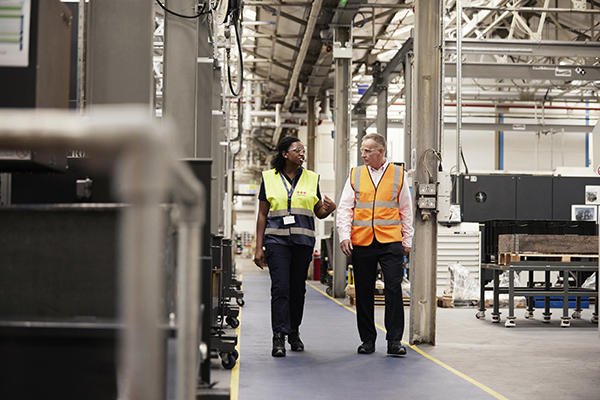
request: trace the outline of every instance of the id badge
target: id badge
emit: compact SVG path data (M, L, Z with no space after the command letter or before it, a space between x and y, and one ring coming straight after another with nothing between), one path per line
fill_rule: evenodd
M293 215L288 215L283 217L283 221L284 225L290 225L295 223L295 219Z

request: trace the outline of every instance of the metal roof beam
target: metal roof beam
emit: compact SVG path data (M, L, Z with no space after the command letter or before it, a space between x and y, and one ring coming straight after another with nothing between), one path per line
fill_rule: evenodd
M292 102L301 70L305 60L308 50L322 6L323 0L315 0L311 9L308 21L305 29L301 46L297 56L297 59L293 69L292 74L286 96L283 105L283 109L288 109Z
M522 124L494 123L467 123L463 122L460 129L468 131L489 132L495 131L520 133L531 132L544 132L551 131L558 133L564 131L566 133L588 133L593 131L595 125L583 125L561 124L536 124L532 123ZM401 121L388 121L389 127L396 128L403 128L405 122ZM452 131L456 130L456 122L444 122L444 130ZM368 118L367 122L372 124L374 120Z
M272 64L288 71L292 71L293 70L289 66L275 60L272 60ZM246 53L251 55L260 59L264 59L265 57L253 51L249 50L245 50ZM251 60L244 60L244 62L248 62L251 63Z
M292 21L302 26L306 26L308 22L300 18L298 18L290 14L283 12L279 12L279 15L284 18L288 20Z
M462 78L468 78L510 79L529 80L582 81L595 81L600 80L600 66L582 65L520 64L475 63L462 63ZM456 63L445 63L445 77L456 77Z
M392 74L397 74L400 67L403 63L407 54L413 49L413 38L408 38L404 43L401 48L387 64L380 75L383 78L383 82L386 86ZM375 84L371 84L356 104L353 110L356 110L360 108L364 108L369 105L376 92Z
M587 9L565 8L555 8L533 7L513 7L503 6L499 7L491 6L475 6L463 6L463 10L486 10L502 12L506 11L515 12L539 12L562 13L577 13L592 14L596 14L600 13L600 9Z
M279 2L275 2L256 0L244 0L243 3L244 6L261 6L284 7L308 7L312 6L312 1L293 1Z
M463 39L461 42L463 54L516 55L522 55L534 57L597 57L600 52L600 43L596 42L570 41L543 41L521 40L491 40ZM445 42L445 50L450 53L456 53L456 39L447 39Z
M585 133L592 132L595 126L596 125L584 125L562 124L537 124L533 123L521 124L497 123L463 123L461 125L462 130L477 131L491 131L514 132L532 132L547 131L562 132L563 130L567 133ZM444 122L444 130L456 130L456 123L452 122L453 123Z
M282 87L284 88L287 87L287 82L283 82L271 79L268 78L267 75L261 73L256 71L250 71L253 75L258 77L260 81L265 82L271 83ZM253 80L251 79L250 79L244 78L244 81Z

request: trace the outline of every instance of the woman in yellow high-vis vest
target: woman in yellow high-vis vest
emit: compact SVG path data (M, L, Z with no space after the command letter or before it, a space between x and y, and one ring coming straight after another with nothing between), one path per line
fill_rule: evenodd
M271 280L271 316L273 335L272 357L285 357L285 341L286 335L292 351L304 351L304 345L300 338L299 329L302 319L306 289L305 282L315 243L315 233L314 214L321 220L330 215L336 208L335 203L325 195L321 197L319 186L319 175L301 167L305 160L306 152L303 144L296 137L286 136L278 144L278 153L271 162L272 169L262 173L262 181L259 196L259 208L257 220L256 248L254 262L261 269L268 264Z

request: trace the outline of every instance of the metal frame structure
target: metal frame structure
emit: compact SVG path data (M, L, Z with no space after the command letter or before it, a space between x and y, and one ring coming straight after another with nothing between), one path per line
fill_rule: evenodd
M446 0L443 5L443 49L446 66L443 88L445 102L444 113L452 122L456 114L467 120L484 116L498 120L509 119L514 110L506 105L526 105L541 108L553 102L568 106L587 107L594 119L597 113L592 104L598 102L597 78L600 30L597 26L600 7L595 1L541 0L486 0L464 4L456 0ZM353 2L323 2L312 36L306 34L312 3L299 1L263 2L244 1L244 28L243 43L245 74L254 84L261 84L261 97L242 97L246 103L260 101L262 109L274 110L276 104L285 104L300 112L304 110L308 96L316 95L316 102L326 101L334 86L335 70L330 55L336 26L333 22L336 14L342 12L350 13L353 42L352 47L352 86L351 107L356 105L352 120L360 133L374 123L380 130L385 128L383 113L387 118L388 126L407 121L410 128L408 86L403 72L398 70L385 86L374 81L373 70L377 61L383 68L393 63L399 49L410 37L414 24L416 3L399 4L383 0L375 3ZM275 134L269 123L274 117L254 117L254 124L261 127L245 133L252 137L251 141L242 141L245 155L262 153L259 143L271 150L282 129ZM365 102L358 93L358 84L376 87L378 95ZM546 115L571 120L571 114L545 108ZM470 106L503 104L502 110L489 109L473 111ZM304 57L299 56L302 45L307 48L307 36L311 36L309 51ZM462 68L460 81L456 79L457 51L461 52L458 68ZM305 117L288 118L287 123L301 123ZM301 69L298 79L291 82L290 76ZM458 7L462 16L457 25ZM289 101L292 91L294 102ZM456 108L458 98L462 104Z
M160 313L161 295L165 277L161 273L160 251L163 228L161 204L168 201L176 204L179 237L177 277L179 296L177 308L177 372L176 385L177 399L195 399L197 377L199 294L199 267L203 197L203 189L188 167L171 154L161 137L165 133L157 127L147 108L124 106L109 108L97 107L85 118L68 112L33 110L29 111L0 110L0 147L64 151L75 148L84 149L98 159L98 168L111 169L116 164L113 174L117 183L115 189L120 200L131 205L123 211L119 226L120 234L119 269L121 280L119 291L119 320L124 326L120 333L119 368L119 388L125 398L162 399L164 390L161 386L166 372L166 363L161 342L165 337L167 316Z
M488 264L481 267L483 273L484 269L493 270L493 303L492 322L500 323L499 294L508 294L509 301L508 312L505 323L506 328L516 326L515 306L514 301L515 296L523 296L528 298L528 306L524 318L532 318L534 310L534 297L543 297L545 304L542 323L549 323L551 316L549 303L551 298L562 298L563 306L560 327L570 327L569 306L569 298L576 297L575 311L572 316L574 320L581 317L581 297L598 297L598 285L591 289L582 288L582 272L598 272L598 263L588 261L584 262L576 261L563 262L541 261L520 261L505 265ZM480 319L485 317L485 291L489 289L481 282L480 287L480 295L482 300L476 317ZM550 273L555 271L563 274L564 283L562 287L553 287L550 278ZM527 286L515 287L515 273L528 272ZM543 287L534 287L533 271L543 271L545 278ZM500 286L500 275L504 272L508 272L509 278L509 287ZM574 288L567 282L570 274L576 275L579 280ZM598 305L596 302L592 316L592 323L598 323Z

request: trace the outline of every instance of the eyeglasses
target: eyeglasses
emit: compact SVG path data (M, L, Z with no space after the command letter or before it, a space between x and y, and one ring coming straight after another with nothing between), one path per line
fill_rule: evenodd
M371 154L372 153L379 150L380 149L367 149L369 148L362 149L361 147L361 153Z
M297 147L286 150L289 152L293 151L297 153L302 153L306 154L306 149L302 147Z

